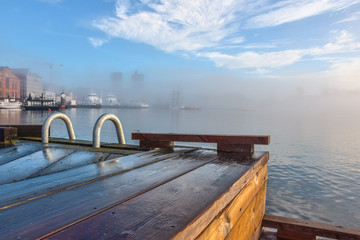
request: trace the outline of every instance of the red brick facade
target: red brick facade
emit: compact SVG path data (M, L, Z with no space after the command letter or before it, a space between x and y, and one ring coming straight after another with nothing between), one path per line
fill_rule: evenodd
M0 99L3 99L8 97L18 99L20 98L20 81L18 77L12 73L12 71L7 67L0 67Z

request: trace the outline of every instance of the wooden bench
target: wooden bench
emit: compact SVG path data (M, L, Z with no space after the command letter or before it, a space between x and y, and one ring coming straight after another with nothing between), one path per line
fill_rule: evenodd
M170 147L174 146L174 142L192 142L213 143L217 143L217 151L221 152L225 152L244 153L246 154L254 152L254 144L268 145L270 142L270 136L240 136L218 135L206 135L184 134L165 134L143 133L132 133L132 140L140 140L140 146L146 149Z

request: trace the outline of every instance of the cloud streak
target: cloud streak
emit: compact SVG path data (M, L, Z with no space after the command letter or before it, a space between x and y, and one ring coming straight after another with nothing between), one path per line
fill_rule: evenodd
M198 56L208 58L215 62L216 66L229 68L230 69L253 68L274 68L291 65L301 60L305 57L317 57L332 54L351 52L357 49L360 49L360 42L355 41L352 35L345 31L336 31L332 33L335 35L334 42L328 43L320 47L317 47L305 49L301 49L278 51L259 53L251 51L243 52L235 55L231 55L218 52L211 52L199 53Z
M344 39L350 37L349 33L343 31L337 35L349 42L339 42L339 39L321 47L315 47L307 49L290 49L281 51L265 52L246 51L234 54L210 51L210 49L228 49L241 46L246 40L242 33L245 29L254 29L272 27L314 16L330 12L337 12L359 3L360 0L306 0L302 1L290 0L285 0L270 4L264 0L247 1L231 0L200 0L196 1L190 0L159 0L155 1L147 0L134 1L126 0L117 0L115 6L115 15L94 20L91 25L107 34L105 39L89 38L90 43L97 48L114 37L147 44L166 52L184 52L193 56L204 57L208 58L218 66L232 69L239 68L254 68L279 67L289 65L299 61L306 56L316 56L358 48L358 44L353 39L349 40ZM260 45L254 44L244 44L244 49L256 46L277 47L272 44L264 43Z

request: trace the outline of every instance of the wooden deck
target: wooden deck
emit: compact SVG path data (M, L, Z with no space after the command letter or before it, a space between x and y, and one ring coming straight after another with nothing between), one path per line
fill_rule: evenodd
M255 152L248 156L229 153L220 154L215 150L186 147L177 147L147 151L137 146L109 144L99 149L91 148L89 142L52 139L52 143L45 145L33 140L21 140L14 146L7 148L0 148L0 235L2 239L162 239L243 239L258 238L261 232L261 224L265 209L268 152Z
M140 141L139 147L134 145L101 143L102 148L93 148L91 142L82 140L72 140L51 138L50 144L42 144L38 134L32 137L34 129L40 130L38 126L30 127L18 126L17 133L22 138L15 146L0 148L0 239L198 239L258 239L265 240L290 239L294 240L313 239L324 237L339 239L360 239L360 230L356 229L281 217L265 215L266 192L269 152L254 152L254 144L269 144L269 136L229 136L135 133L131 137ZM208 149L174 146L174 142L209 142L217 144L217 149ZM6 135L13 136L11 132L3 131Z

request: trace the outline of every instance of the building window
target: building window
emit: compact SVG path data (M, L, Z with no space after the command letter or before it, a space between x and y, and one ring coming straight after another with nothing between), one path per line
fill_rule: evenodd
M9 77L6 77L6 88L9 89L10 82Z

